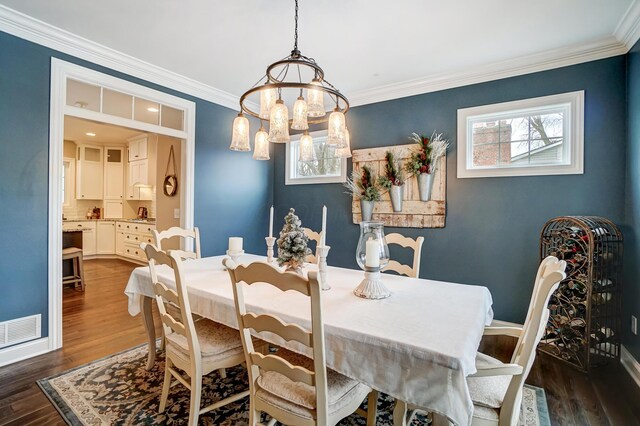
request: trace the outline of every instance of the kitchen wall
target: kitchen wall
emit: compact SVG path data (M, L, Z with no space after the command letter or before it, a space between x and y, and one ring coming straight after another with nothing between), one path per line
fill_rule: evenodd
M180 200L182 192L180 175L181 171L181 150L182 140L166 136L159 136L157 149L156 192L157 213L156 218L156 228L159 230L165 230L175 226L180 226L180 218L174 218L174 209L180 209ZM175 195L171 197L164 195L163 184L169 158L171 147L173 147L175 159L175 171L169 170L169 173L175 173L178 178L178 189ZM171 241L163 242L163 248L172 248L176 249L180 248L180 241L176 238Z
M4 183L0 188L0 249L5 253L15 253L17 256L3 256L0 260L0 271L2 294L0 301L0 321L41 313L43 336L47 335L48 314L47 310L48 178L50 76L50 60L55 57L196 102L195 193L195 223L201 230L203 256L222 254L227 246L227 238L232 235L245 236L245 250L252 252L264 251L264 231L268 226L268 217L256 212L266 212L273 200L273 163L253 161L250 153L240 154L228 150L232 121L237 112L73 57L4 33L0 32L0 147L0 178Z
M627 113L628 129L626 139L626 175L625 224L623 231L625 239L625 261L624 315L622 323L625 334L625 346L637 360L640 360L640 338L630 332L630 318L632 314L640 320L640 237L637 230L640 225L640 88L640 43L637 43L627 55Z
M559 215L602 215L618 223L623 223L625 140L625 56L613 58L532 74L357 107L350 110L347 117L353 149L406 144L412 132L427 133L437 130L455 143L447 158L447 206L446 227L442 229L387 228L386 232L399 232L415 238L420 235L426 237L422 252L421 277L439 280L488 286L493 296L496 319L523 322L529 301L539 260L539 232L546 221ZM573 91L585 90L585 171L584 175L458 179L456 161L457 109ZM278 221L274 228L280 229L288 207L295 207L304 225L319 230L323 203L328 207L327 242L331 247L328 259L329 264L357 268L355 253L360 228L351 221L351 199L340 184L284 186L284 146L278 146L275 158L275 198ZM424 300L425 310L430 308L430 301ZM404 262L410 262L408 253L404 253Z

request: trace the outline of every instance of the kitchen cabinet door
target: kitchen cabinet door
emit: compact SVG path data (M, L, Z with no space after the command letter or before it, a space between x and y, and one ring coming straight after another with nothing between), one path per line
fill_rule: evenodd
M129 153L128 158L130 162L147 159L147 136L145 135L143 136L137 137L129 140Z
M76 179L76 199L99 200L103 199L104 190L103 185L104 180L103 159L103 148L98 146L80 145L78 148L78 155Z
M86 221L88 222L83 222L85 229L83 232L83 257L88 256L95 255L97 251L97 247L96 222L92 221Z
M97 254L114 254L115 252L116 239L115 230L115 222L109 221L99 221L97 225Z
M123 156L124 150L123 148L110 148L108 146L105 150L105 164L104 183L105 181L104 196L104 200L123 200L124 184L124 160Z

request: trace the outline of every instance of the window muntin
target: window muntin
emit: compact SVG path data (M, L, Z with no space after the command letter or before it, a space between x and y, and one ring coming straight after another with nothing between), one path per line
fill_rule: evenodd
M582 173L583 154L583 92L571 93L464 109L458 111L458 132L459 140L458 177L512 176L523 175L568 174Z

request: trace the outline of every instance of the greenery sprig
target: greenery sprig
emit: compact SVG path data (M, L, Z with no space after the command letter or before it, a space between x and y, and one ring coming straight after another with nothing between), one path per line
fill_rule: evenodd
M446 152L450 144L448 140L442 138L442 133L438 134L434 132L430 138L424 135L419 135L414 132L410 138L418 145L416 150L412 153L405 165L405 170L412 175L417 175L423 173L431 174L435 172L437 162Z
M378 201L381 199L380 184L374 175L372 175L371 170L368 166L363 166L360 174L354 170L351 177L347 179L344 185L347 189L347 193L358 199L362 199L366 201Z
M396 160L395 156L392 151L387 151L385 155L386 163L384 173L379 180L380 186L388 190L393 186L402 186L404 183L404 177L401 164Z

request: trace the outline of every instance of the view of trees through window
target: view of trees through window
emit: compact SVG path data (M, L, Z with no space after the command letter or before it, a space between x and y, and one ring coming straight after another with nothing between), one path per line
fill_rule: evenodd
M299 161L299 147L297 143L292 153L293 160L297 161L297 174L301 177L328 176L336 176L340 175L341 162L341 158L337 157L335 147L326 143L326 138L317 138L314 142L314 147L315 159L310 161Z
M558 164L564 162L564 153L563 144L565 140L565 108L560 106L557 110L536 114L521 114L512 117L496 119L481 119L472 123L473 167L502 167L526 165Z

